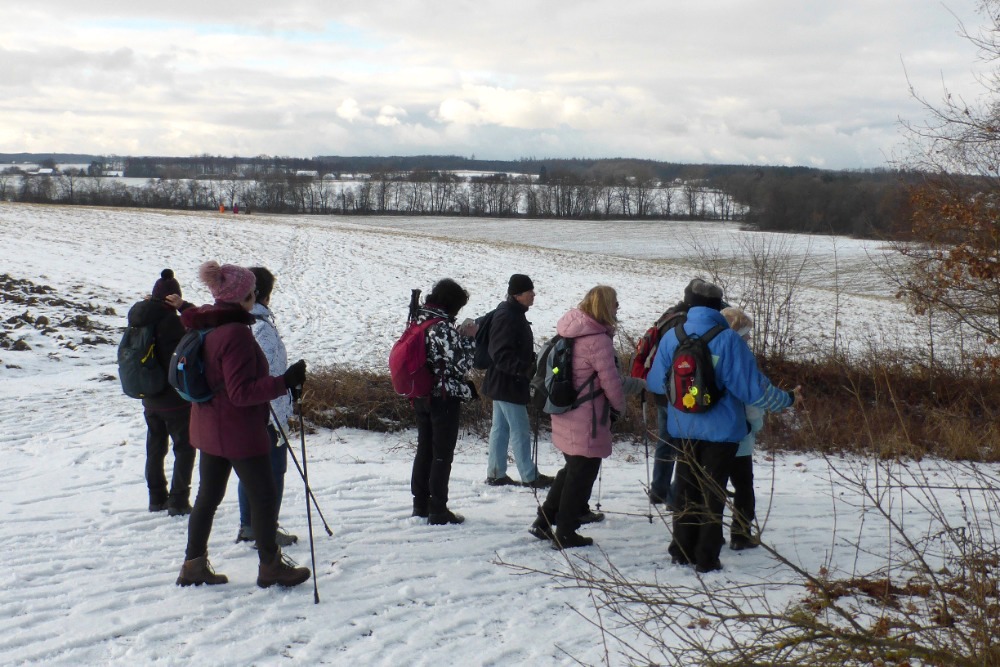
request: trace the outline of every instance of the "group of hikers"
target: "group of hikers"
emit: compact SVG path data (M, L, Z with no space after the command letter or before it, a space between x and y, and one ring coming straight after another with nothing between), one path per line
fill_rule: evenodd
M536 294L531 277L515 273L508 281L505 299L485 317L456 321L469 300L469 292L449 277L437 282L421 304L411 304L411 320L397 346L408 336L420 344L419 371L426 376L426 386L409 394L417 422L417 444L411 472L412 515L435 525L462 524L465 518L449 508L449 483L463 403L486 396L493 400L486 485L517 485L549 490L528 533L558 549L590 546L594 540L578 533L581 525L603 521L604 514L589 507L602 460L612 454L612 424L626 411L626 396L648 392L657 406L658 430L649 500L672 511L673 535L668 551L674 564L692 564L700 574L720 569L727 482L735 486L731 549L755 547L752 448L765 413L802 405L801 387L788 392L777 388L761 372L748 345L753 323L744 311L727 305L718 286L697 278L686 287L683 300L665 312L644 338L645 354L625 373L612 342L618 326L618 294L611 286L597 285L557 321L557 336L537 354L528 314ZM199 276L216 302L198 308L182 300L180 285L167 268L148 297L129 310L128 327L147 327L155 331L155 360L168 373L185 332L203 331L200 353L212 398L191 403L171 385L142 398L147 429L146 475L150 511L189 516L187 546L177 585L224 584L228 577L215 572L208 559L208 539L232 470L239 478L240 523L236 541L254 541L259 554L258 586L295 586L310 579L310 569L298 566L280 551L298 540L277 526L289 445L285 430L306 379L305 361L290 364L269 307L276 279L269 269L208 262L200 265ZM529 404L551 415L552 444L563 454L564 464L554 477L540 473L530 437ZM200 483L193 507L189 501L195 450L200 450ZM169 439L173 441L174 467L169 489L164 471ZM556 407L554 381L572 389L572 398ZM508 451L512 452L521 482L507 475ZM486 369L479 390L469 378L473 368ZM558 350L562 363L552 364Z
M626 396L648 391L658 407L658 438L648 499L673 511L673 537L668 551L674 564L694 565L699 574L719 570L728 482L735 487L730 548L738 551L760 545L751 525L755 517L752 454L756 433L763 427L763 414L802 405L802 387L787 392L775 387L760 370L748 344L754 322L742 309L726 305L720 287L697 278L688 283L682 301L665 312L647 334L655 343L643 363L624 374L613 343L620 309L616 290L603 284L591 288L576 307L563 314L556 326L557 337L572 342L567 380L576 393L570 404L550 411L551 397L543 409L551 415L552 444L563 453L564 464L553 479L539 472L531 453L528 405L543 406L532 394L547 391L538 381L545 367L552 382L551 344L537 357L527 312L534 302L534 284L526 274L514 274L509 279L506 299L488 315L456 325L458 314L469 300L468 292L452 279L439 280L410 324L423 332L427 366L433 379L427 394L412 398L418 425L418 442L411 480L414 516L427 518L434 525L463 523L464 518L448 508L448 481L457 438L461 404L478 396L468 376L479 355L487 360L481 391L494 402L486 484L505 485L516 483L506 474L507 452L510 445L524 486L549 489L528 532L558 549L590 546L594 540L577 532L582 525L603 521L604 514L591 510L589 502L602 460L612 454L612 424L626 411ZM676 366L695 366L691 340L704 342L704 358L695 381L678 378Z

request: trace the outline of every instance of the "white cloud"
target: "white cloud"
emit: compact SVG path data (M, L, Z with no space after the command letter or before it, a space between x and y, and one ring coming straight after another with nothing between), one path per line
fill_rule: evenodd
M400 117L404 117L407 115L405 109L388 105L384 105L379 111L375 121L377 125L388 127L393 127L401 124Z
M89 152L319 154L344 151L345 126L358 153L413 151L515 158L544 149L570 156L630 156L677 161L770 161L843 167L878 166L899 139L895 119L921 113L909 97L903 63L916 88L934 98L943 76L955 94L976 97L972 74L975 51L955 34L955 19L944 6L900 0L803 3L799 1L688 3L635 0L614 6L587 0L552 0L541 5L527 0L479 0L472 11L456 0L419 0L332 8L318 0L285 0L280 13L261 0L177 1L173 3L51 0L5 6L0 36L0 152L31 150ZM969 7L951 7L972 29L978 24Z
M349 98L343 101L337 108L336 112L338 116L352 123L364 117L356 100Z

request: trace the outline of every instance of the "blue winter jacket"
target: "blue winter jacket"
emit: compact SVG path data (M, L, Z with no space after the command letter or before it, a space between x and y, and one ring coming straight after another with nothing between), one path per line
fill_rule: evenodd
M704 307L694 307L689 310L684 327L685 333L703 335L718 324L727 328L709 342L717 385L725 390L722 398L707 412L699 414L684 413L669 405L667 410L669 435L675 438L738 443L748 434L745 406L749 405L768 412L777 412L790 406L793 401L792 395L773 386L767 377L759 371L756 360L746 342L734 331L730 329L724 317L716 310ZM676 334L672 329L662 337L647 379L647 390L660 395L667 395L667 373L678 343Z

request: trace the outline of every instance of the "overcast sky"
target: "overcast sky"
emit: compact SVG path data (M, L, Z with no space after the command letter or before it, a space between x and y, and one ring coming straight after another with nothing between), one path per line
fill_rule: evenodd
M959 19L971 29L979 26L975 0L528 0L155 0L4 0L0 13L0 152L72 152L133 155L391 155L446 154L504 159L527 157L635 157L669 161L805 165L837 169L882 166L902 142L898 119L920 119L920 109L909 96L907 77L927 97L940 98L943 81L954 91L973 97L980 91L972 75L980 68L974 48L957 34Z

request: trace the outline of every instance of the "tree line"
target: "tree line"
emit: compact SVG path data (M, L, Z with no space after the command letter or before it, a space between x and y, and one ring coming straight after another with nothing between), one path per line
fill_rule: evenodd
M762 230L886 237L906 227L912 214L909 189L922 178L919 173L896 170L833 171L799 167L764 167L733 165L686 165L644 160L537 160L531 157L516 161L477 160L453 156L292 158L275 156L228 157L206 155L186 157L95 157L86 170L60 170L50 157L45 164L56 168L52 174L27 176L10 167L0 175L0 199L30 202L201 209L238 204L245 209L278 213L447 215L598 219L704 219L741 221ZM126 177L147 179L141 187L103 178L88 179L113 163Z

